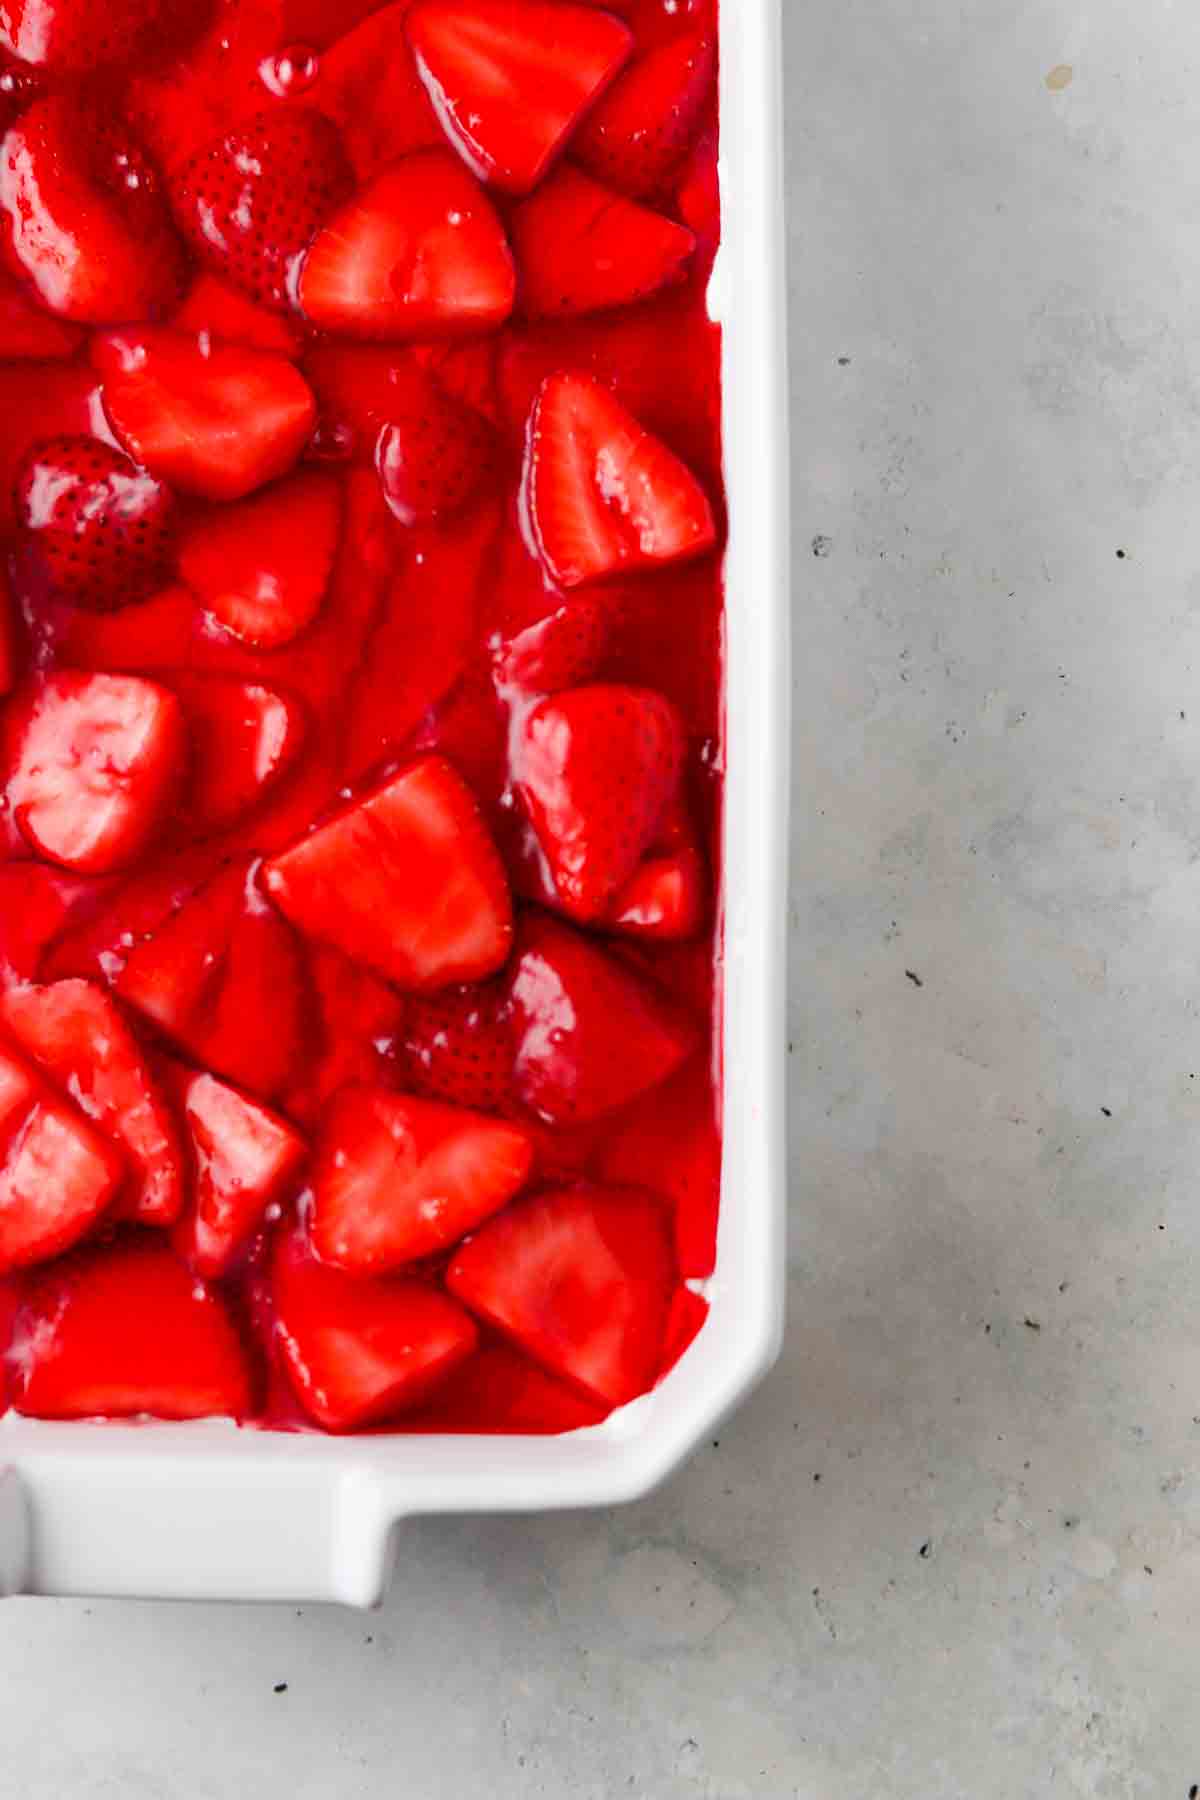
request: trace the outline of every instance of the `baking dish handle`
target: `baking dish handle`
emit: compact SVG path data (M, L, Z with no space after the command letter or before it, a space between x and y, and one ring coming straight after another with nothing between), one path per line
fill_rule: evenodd
M16 1471L10 1468L0 1467L0 1598L24 1592L27 1581L30 1549L29 1516L25 1493Z

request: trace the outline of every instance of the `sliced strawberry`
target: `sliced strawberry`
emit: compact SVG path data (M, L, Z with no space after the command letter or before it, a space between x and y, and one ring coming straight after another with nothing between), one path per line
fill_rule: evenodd
M158 684L132 676L66 672L39 679L10 699L5 723L6 769L5 803L11 816L35 852L66 867L85 873L104 873L135 861L153 840L178 793L183 771L186 740L181 710L175 697Z
M180 573L209 613L233 635L259 648L273 649L292 640L314 620L324 599L341 530L342 498L339 483L329 474L301 471L235 505L199 515L185 533L180 555Z
M417 73L403 25L412 0L400 0L373 13L346 33L321 57L319 78L313 94L314 100L341 129L349 156L360 179L371 178L382 166L412 152L444 144L443 134Z
M658 1373L675 1274L668 1222L662 1205L642 1189L582 1187L552 1190L517 1203L483 1226L455 1255L446 1274L449 1290L474 1312L515 1340L528 1354L602 1404L616 1407L649 1389Z
M713 91L716 64L715 38L711 32L700 30L683 34L640 51L584 122L573 145L573 153L597 178L635 198L662 192L680 166L698 130Z
M56 615L39 617L35 622L40 649L65 666L102 672L147 672L153 670L173 670L186 666L192 658L200 614L192 593L179 584L113 612L100 613L71 606L59 608Z
M528 532L551 577L566 589L625 570L648 568L700 554L714 545L716 534L711 507L698 481L666 445L646 431L599 383L581 374L563 373L546 379L529 420L522 498Z
M111 65L127 65L162 31L166 0L6 0L0 8L0 44L23 62L53 70L80 73ZM174 31L193 25L200 9L193 0L170 0L171 17L167 22Z
M596 598L587 595L567 600L537 620L496 643L494 660L497 680L503 690L512 690L519 694L551 694L589 682L597 675L603 664L609 637L609 612Z
M444 390L495 425L500 423L499 398L496 381L497 339L485 337L464 340L438 339L411 346L411 353L428 371Z
M376 444L376 464L386 501L393 514L406 526L459 513L495 471L496 444L493 430L479 414L447 393L418 363L411 359L394 367L389 392L389 422L383 426Z
M70 1100L57 1096L33 1068L7 1049L0 1046L0 1274L47 1259L74 1244L105 1211L125 1176L122 1156Z
M201 272L193 282L181 306L170 322L173 329L195 337L205 333L218 340L252 349L275 353L293 359L299 355L303 342L302 332L294 321L256 303L239 290L209 273Z
M103 883L85 881L45 868L61 894L63 886L83 895L77 904L70 893L63 894L57 909L60 915L45 939L40 961L13 963L23 978L47 981L76 977L113 984L138 941L154 932L200 888L212 867L212 847L192 845L182 852L154 860L134 872Z
M718 155L719 147L717 130L713 127L701 133L679 172L676 205L681 218L695 234L702 256L707 260L714 255L720 239L721 223L721 202Z
M528 199L515 209L511 221L512 242L519 274L522 309L530 318L550 318L580 315L627 305L683 278L696 244L690 230L601 185L583 172L565 163Z
M310 943L307 956L315 1000L314 1054L307 1060L297 1086L289 1089L283 1098L286 1112L306 1124L316 1121L331 1098L348 1085L377 1085L394 1074L393 1049L402 1027L404 1003L396 990L336 950Z
M198 1073L176 1065L171 1080L188 1132L195 1165L194 1198L171 1236L174 1247L187 1264L204 1278L217 1278L227 1273L268 1213L294 1180L308 1150L305 1141L287 1121L254 1099L206 1072Z
M168 488L122 453L92 436L51 437L32 447L18 468L15 484L15 506L23 537L18 564L18 583L35 605L50 596L105 612L143 598L163 585L174 550L176 529L175 503Z
M541 916L524 920L509 980L518 1094L536 1115L552 1124L581 1124L614 1112L668 1077L696 1047L696 1031L691 1022L656 988L571 929Z
M448 1378L425 1405L405 1415L396 1428L406 1432L494 1435L553 1435L599 1424L609 1409L554 1378L509 1345L499 1342L482 1347Z
M86 907L96 884L33 861L0 865L0 985L31 981L38 977L47 948L59 934L68 929L78 910Z
M182 1149L171 1113L133 1036L112 999L104 990L84 980L65 980L48 986L22 985L8 989L0 1000L0 1018L22 1050L59 1088L65 1090L106 1139L124 1156L130 1173L113 1214L153 1225L171 1224L183 1206Z
M529 1178L533 1153L532 1139L521 1127L475 1112L374 1088L347 1088L335 1098L322 1122L312 1173L313 1205L309 1231L313 1248L323 1261L360 1274L380 1273L444 1251L511 1200Z
M502 845L510 814L505 802L508 785L508 724L505 710L499 702L488 664L477 656L443 700L431 710L411 741L412 752L433 751L447 759L472 789L498 845Z
M253 1408L254 1380L240 1337L220 1298L206 1287L162 1244L147 1236L79 1255L49 1272L31 1291L14 1332L15 1407L24 1415L43 1418L122 1417L146 1414L163 1419L187 1419L221 1414L243 1419Z
M306 317L317 327L356 338L391 339L491 330L503 324L512 311L516 284L512 258L498 215L477 183L447 151L421 151L387 167L341 210L317 236L304 263L299 282L299 303Z
M610 901L603 923L605 928L630 936L672 942L692 938L701 928L705 919L706 875L703 857L693 845L648 854Z
M10 128L0 147L0 217L3 221L5 252L13 268L28 279L43 304L58 315L87 324L149 317L173 305L183 285L184 260L156 174L145 153L124 122L108 112L93 111L64 96L38 101Z
M126 71L126 101L165 173L171 173L236 125L258 114L285 87L293 94L302 83L310 65L301 45L312 41L289 29L285 7L276 0L211 0L206 27L183 55L177 53L146 59Z
M604 1181L637 1183L667 1197L674 1206L676 1248L682 1276L704 1278L711 1274L715 1263L721 1168L721 1144L717 1113L717 1093L707 1057L694 1057L668 1081L636 1103L608 1133L601 1153L600 1170Z
M373 968L406 989L428 990L489 975L505 961L512 938L511 903L504 870L471 792L445 760L429 755L409 765L382 786L350 804L265 867L264 884L275 903L301 929Z
M194 253L216 273L234 284L257 303L284 312L290 308L301 259L328 216L349 196L352 180L336 127L322 114L301 106L260 114L227 133L183 166L172 180L171 197L176 219Z
M307 713L300 702L266 685L213 676L174 675L170 680L186 717L191 752L188 809L190 821L204 832L227 826L254 808L265 794L292 768L304 745L307 731Z
M406 1007L402 1039L404 1085L424 1095L490 1113L511 1112L515 1098L514 1079L515 1046L508 1018L507 990L503 981L496 980L449 988L437 994L411 997Z
M92 359L103 378L104 410L121 443L138 462L183 491L218 500L235 501L288 471L308 441L315 422L315 402L306 381L284 357L162 330L107 334L92 341Z
M9 360L66 358L72 355L82 340L82 328L47 312L35 302L26 284L0 271L0 359Z
M633 41L627 27L609 14L585 6L533 0L425 0L411 11L406 25L419 72L445 131L475 175L513 193L524 194L536 186L583 116L628 59Z
M17 471L28 452L37 443L50 436L86 434L111 437L100 401L100 383L87 365L61 361L22 361L0 367L0 531L6 538L16 527L13 493Z
M303 1409L327 1431L346 1431L382 1421L424 1400L474 1349L478 1338L470 1316L446 1295L420 1281L404 1277L356 1277L317 1262L300 1230L279 1237L271 1269L278 1344L289 1377Z
M561 905L584 922L600 918L655 840L668 806L677 793L684 752L684 730L675 709L660 695L648 689L599 684L566 690L539 703L525 720L513 761L516 784L548 861Z
M116 982L116 992L196 1060L254 1093L270 1097L287 1085L304 1038L306 1003L303 963L294 935L257 891L255 866L237 863L223 870L132 950Z

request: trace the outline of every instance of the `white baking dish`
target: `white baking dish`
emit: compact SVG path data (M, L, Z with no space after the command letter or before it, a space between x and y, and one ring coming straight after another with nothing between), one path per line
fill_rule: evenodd
M725 1158L717 1272L708 1286L712 1312L700 1336L658 1389L593 1429L556 1438L366 1437L267 1434L216 1421L188 1425L43 1423L10 1416L0 1422L0 1592L375 1602L385 1590L396 1523L418 1513L516 1511L610 1504L641 1496L668 1475L769 1367L780 1344L784 1282L784 1034L788 731L787 461L780 90L782 0L735 0L723 35L721 88L724 242L712 284L711 309L724 325L724 415L730 531L727 571L727 754L724 1053Z

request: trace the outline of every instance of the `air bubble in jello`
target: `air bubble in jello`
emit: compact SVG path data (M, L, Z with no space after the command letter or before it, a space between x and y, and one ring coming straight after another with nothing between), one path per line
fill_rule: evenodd
M309 90L316 80L320 69L320 60L316 51L304 44L294 44L286 47L273 56L265 57L259 66L259 76L268 90L280 98L290 98Z

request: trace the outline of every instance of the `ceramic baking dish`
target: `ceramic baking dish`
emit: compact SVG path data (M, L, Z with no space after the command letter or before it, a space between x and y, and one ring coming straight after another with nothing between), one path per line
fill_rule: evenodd
M729 0L721 68L723 244L711 285L711 310L724 326L724 419L730 530L727 564L727 797L725 830L724 1141L723 1195L716 1274L706 1285L712 1312L699 1337L658 1388L594 1428L555 1438L372 1436L346 1439L240 1430L224 1421L190 1424L42 1423L11 1415L0 1421L0 1592L376 1602L386 1589L399 1522L413 1514L533 1510L610 1504L642 1496L670 1473L769 1367L780 1345L784 1287L784 1034L788 728L787 465L780 91L781 0Z

